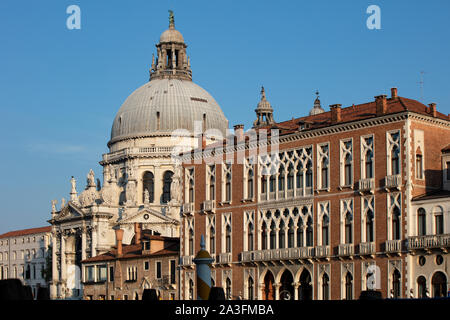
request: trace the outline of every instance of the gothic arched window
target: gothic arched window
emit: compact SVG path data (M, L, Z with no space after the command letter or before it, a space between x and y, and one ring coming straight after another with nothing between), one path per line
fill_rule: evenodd
M306 246L313 246L313 227L312 218L310 217L309 216L307 220L306 237Z
M345 219L345 243L348 244L352 243L352 217L350 213L347 213Z
M247 288L248 292L247 297L248 295L248 300L252 300L254 299L253 294L254 286L254 282L252 278L253 277L249 277L248 279Z
M249 251L253 251L254 232L253 224L251 222L248 226L247 243L248 252Z
M400 209L397 207L396 206L393 210L392 219L392 239L395 240L399 240L400 238L400 217L401 217L400 213Z
M396 146L395 145L392 149L391 154L391 171L392 175L396 175L400 174L400 163L399 154L400 152L398 147Z
M279 248L285 248L285 224L283 220L280 222L279 229L279 235L278 233L279 241Z
M328 273L324 273L322 277L322 300L329 300L329 276L326 274Z
M303 222L302 218L299 217L297 224L297 247L303 247Z
M322 245L324 246L329 245L329 219L327 215L324 215L322 219Z
M373 242L374 240L374 218L373 211L369 209L366 215L366 242Z

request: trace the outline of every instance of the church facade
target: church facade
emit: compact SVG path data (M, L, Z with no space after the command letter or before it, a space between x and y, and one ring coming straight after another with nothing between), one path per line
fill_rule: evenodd
M157 58L153 57L150 72L150 81L134 91L125 101L117 113L112 126L111 137L108 143L109 153L104 154L100 163L103 169L103 177L96 179L92 170L88 173L84 190L78 194L75 178L71 179L70 201L63 200L57 209L57 200L52 200L52 210L50 222L52 226L53 266L53 275L51 283L51 297L63 299L82 297L81 272L81 261L106 253L116 244L115 231L119 229L123 230L123 245L129 245L134 235L134 224L139 223L144 231L152 234L173 238L179 237L180 225L181 191L181 166L172 160L172 154L195 147L198 142L193 132L198 131L212 130L209 141L223 137L228 126L228 122L218 104L208 92L193 82L190 62L183 37L176 28L172 14L168 29L161 34L159 42L156 46Z

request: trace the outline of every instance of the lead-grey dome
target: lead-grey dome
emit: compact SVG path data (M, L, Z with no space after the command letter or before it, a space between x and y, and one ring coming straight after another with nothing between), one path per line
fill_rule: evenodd
M111 133L111 139L110 144L124 139L165 134L169 134L174 130L182 128L194 133L194 121L198 121L202 122L205 116L205 130L214 128L219 130L224 136L228 127L228 121L217 103L211 95L205 90L191 81L187 80L173 79L154 79L137 89L128 97L119 110L114 120Z

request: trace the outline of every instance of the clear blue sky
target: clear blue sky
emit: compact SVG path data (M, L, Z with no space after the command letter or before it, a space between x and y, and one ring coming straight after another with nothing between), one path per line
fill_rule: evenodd
M313 104L315 89L319 90L323 107L340 102L343 106L371 101L375 95L388 94L390 87L398 87L399 95L420 100L420 71L424 71L424 103L436 102L441 113L450 113L450 1L214 1L210 0L144 1L39 1L1 0L0 5L0 106L2 121L1 127L0 233L14 229L43 226L50 217L50 199L68 198L70 176L74 175L79 182L78 191L84 189L87 171L92 167L98 177L102 171L98 162L106 151L113 119L121 104L132 91L147 81L151 57L160 35L168 26L168 9L174 9L176 27L182 32L187 43L195 81L213 95L232 124L243 123L248 128L253 120L261 84L266 87L267 96L274 108L276 121L305 115ZM67 30L66 25L66 7L75 3L81 7L81 30ZM369 30L366 26L366 9L371 3L381 7L381 30Z

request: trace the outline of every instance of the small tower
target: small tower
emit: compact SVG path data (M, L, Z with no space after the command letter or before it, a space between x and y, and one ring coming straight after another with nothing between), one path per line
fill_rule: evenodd
M317 96L314 102L314 106L313 107L310 111L309 113L310 117L312 115L320 114L326 111L321 107L321 103L319 99L319 92L317 91L315 92Z
M253 123L253 127L256 128L276 123L273 119L273 110L269 101L266 100L265 90L262 86L261 93L261 99L256 108L255 111L257 118Z
M150 71L150 81L153 79L163 79L167 78L171 79L192 80L192 72L190 66L189 58L187 57L186 50L187 46L184 42L184 39L181 33L177 30L175 28L174 16L173 11L169 10L169 29L166 30L161 34L159 43L156 45L157 51L157 57L155 62L153 57L152 60L152 65Z

